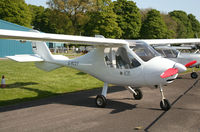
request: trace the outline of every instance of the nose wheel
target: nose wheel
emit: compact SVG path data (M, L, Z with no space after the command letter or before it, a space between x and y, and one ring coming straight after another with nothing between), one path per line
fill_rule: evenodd
M171 108L171 106L170 102L166 99L165 99L163 91L161 84L159 87L160 89L161 97L160 106L162 110L167 111Z
M195 79L199 76L198 75L196 72L192 72L191 74L191 78Z
M160 106L162 110L167 111L171 108L171 104L170 103L167 99L164 99L160 101Z

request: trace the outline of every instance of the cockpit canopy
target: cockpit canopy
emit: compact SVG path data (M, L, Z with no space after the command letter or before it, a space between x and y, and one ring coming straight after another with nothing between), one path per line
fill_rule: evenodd
M131 40L128 41L129 43L130 50L131 48L142 60L146 62L157 56L160 56L160 54L154 49L149 45L142 41L129 41Z
M179 53L179 51L175 49L168 47L155 47L156 51L160 53L163 57L168 58L177 58L177 57Z
M112 47L108 48L105 48L104 52L105 62L107 66L111 68L124 69L130 69L135 68L141 65L139 61L133 56L133 54L129 52L126 48L122 47Z

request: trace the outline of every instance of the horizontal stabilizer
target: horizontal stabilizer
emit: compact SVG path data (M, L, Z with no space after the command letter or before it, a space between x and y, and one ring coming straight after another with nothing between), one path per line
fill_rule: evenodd
M43 61L45 61L38 56L36 55L16 55L14 56L5 56L8 58L15 61L20 62L31 62L40 61L38 62Z

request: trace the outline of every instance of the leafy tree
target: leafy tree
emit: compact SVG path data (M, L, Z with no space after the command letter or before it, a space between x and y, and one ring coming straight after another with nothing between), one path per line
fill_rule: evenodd
M199 22L194 15L190 14L189 13L188 17L192 26L192 30L194 33L194 37L200 37L200 23Z
M32 27L30 26L31 24L31 14L28 6L25 2L24 0L1 0L0 3L0 19L1 19L14 23L24 26L28 27Z
M146 19L147 15L148 12L152 10L152 8L148 8L144 9L140 9L141 19L143 23L145 19Z
M171 18L168 14L161 14L162 17L166 25L168 30L167 33L167 38L176 38L177 36L176 32L177 30L177 24L175 20Z
M122 0L118 0L113 2L114 4L114 9L113 9L115 13L116 13L118 18L117 17L117 21L119 25L119 26L122 30L122 37L120 38L129 39L137 38L139 37L139 33L141 26L141 15L139 10L135 3L132 1Z
M154 39L163 38L167 38L168 33L167 32L167 28L160 14L160 12L154 9L153 9L147 13L147 16L145 20L142 25L141 32L141 38L146 39Z
M37 24L40 24L42 19L42 16L45 10L45 8L41 6L29 5L28 5L30 10L32 14L32 20L31 25L32 25L34 29L38 29L39 31L38 27L40 26Z
M53 33L64 34L74 34L74 32L71 20L69 18L66 14L66 13L61 12L56 10L51 10L53 9L46 8L44 12L40 16L39 14L38 19L36 15L37 20L36 18L36 20L34 24L35 24L34 27L35 29L45 32Z
M62 12L67 14L71 20L74 28L75 30L75 34L80 35L83 30L84 25L88 22L89 18L86 14L88 12L92 11L97 10L97 1L95 0L49 0L48 3L49 7L52 9L54 9Z
M192 26L189 19L187 15L184 11L172 11L174 12L170 12L169 14L177 23L177 32L176 30L177 34L177 37L180 38L190 38L194 36L194 34L192 30Z
M107 38L120 38L122 34L122 30L118 27L117 18L116 14L113 11L113 4L107 4L103 7L101 7L101 10L94 12L92 12L88 13L88 14L90 18L89 22L85 25L85 31L84 35L91 36L93 36L99 34L105 36Z

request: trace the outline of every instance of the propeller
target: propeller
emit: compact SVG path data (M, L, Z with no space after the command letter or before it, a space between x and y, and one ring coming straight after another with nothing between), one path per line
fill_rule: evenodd
M187 68L196 63L198 61L195 60L190 62L186 64L185 63L185 67L187 67Z
M168 69L160 75L161 78L165 78L169 77L178 73L178 69L176 68L170 68Z
M160 75L161 78L165 78L169 77L178 73L178 68L170 68L168 69ZM185 67L189 67L198 62L195 60L190 62L186 64L185 63ZM177 65L177 64L176 63L176 65ZM179 65L179 67L180 67L180 66ZM180 70L180 72L181 72L181 71Z

